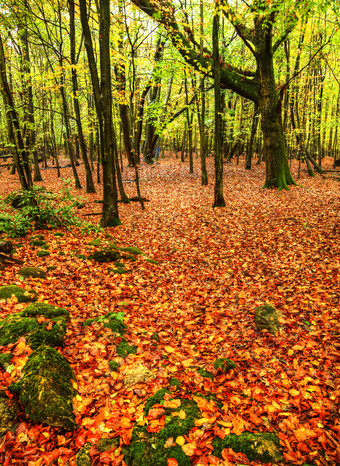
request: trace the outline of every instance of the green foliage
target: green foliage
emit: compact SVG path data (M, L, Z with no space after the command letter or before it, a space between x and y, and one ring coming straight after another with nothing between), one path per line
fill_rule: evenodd
M2 207L6 209L10 204L13 209L9 212L0 213L0 233L4 233L9 237L16 237L25 235L30 230L48 228L57 228L61 226L82 226L82 221L75 216L74 209L79 204L79 200L70 195L66 182L61 193L55 194L40 187L34 187L32 191L26 191L20 190L12 193L4 199ZM38 243L39 239L32 244L36 246L43 245Z

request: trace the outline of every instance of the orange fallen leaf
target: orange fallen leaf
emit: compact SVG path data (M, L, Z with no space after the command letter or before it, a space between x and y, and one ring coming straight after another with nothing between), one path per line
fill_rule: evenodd
M166 408L170 408L175 409L181 406L181 400L179 399L174 399L172 400L165 400L163 406Z
M195 445L190 443L186 443L181 447L186 456L193 456L195 451Z

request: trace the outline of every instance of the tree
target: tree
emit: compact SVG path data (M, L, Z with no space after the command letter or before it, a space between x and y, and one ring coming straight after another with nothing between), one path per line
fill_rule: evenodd
M110 0L99 0L99 33L100 55L100 80L98 75L91 33L89 26L87 11L86 0L80 0L79 4L81 20L88 60L92 83L95 105L98 119L100 139L101 158L103 169L103 207L101 221L102 227L115 226L121 224L119 217L118 210L115 160L114 155L117 150L116 143L116 138L113 125L112 114L111 62L110 59Z
M275 53L294 28L297 22L297 11L302 2L298 0L291 5L288 14L286 8L282 9L280 0L267 1L261 0L253 0L249 3L245 3L244 10L238 14L227 0L222 0L220 5L224 14L229 20L238 36L244 43L255 61L255 70L241 69L233 64L231 60L220 63L221 88L230 89L258 105L261 116L261 125L266 163L266 179L264 187L276 187L287 190L289 185L295 184L290 172L287 160L285 138L282 125L281 110L281 103L282 97L276 84L273 58ZM163 25L169 34L174 45L179 51L185 60L197 70L212 78L214 66L213 53L209 50L205 50L203 55L188 25L181 26L176 17L174 3L170 1L132 0L134 4ZM279 33L274 33L274 27L280 20L284 25Z

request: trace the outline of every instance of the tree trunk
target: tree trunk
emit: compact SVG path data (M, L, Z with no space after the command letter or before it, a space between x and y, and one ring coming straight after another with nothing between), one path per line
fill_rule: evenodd
M216 11L213 20L213 47L214 69L214 85L215 107L215 176L214 199L213 207L225 207L225 202L223 194L223 170L222 147L222 126L221 103L221 78L219 52L219 11Z

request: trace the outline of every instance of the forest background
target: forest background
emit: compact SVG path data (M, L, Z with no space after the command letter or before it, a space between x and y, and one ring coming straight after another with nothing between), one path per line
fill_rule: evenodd
M334 465L340 461L339 428L339 223L339 60L338 5L327 1L178 2L135 1L48 1L18 0L0 2L0 107L1 193L4 197L0 222L4 247L11 241L16 249L9 256L5 250L1 285L19 285L25 290L35 289L39 301L67 309L71 317L63 344L56 345L75 371L77 396L73 399L72 426L33 417L21 393L8 387L24 378L27 359L35 353L27 329L12 342L2 343L1 399L14 401L18 411L3 433L0 454L4 465L25 461L29 464L141 464L137 429L144 429L142 458L151 455L146 464L299 464ZM275 332L261 330L254 320L255 309L266 303L278 309L280 323ZM270 458L249 452L249 432L275 435L267 438L278 455ZM22 317L26 305L13 295L1 303L2 330L11 315ZM124 335L107 328L103 319L83 327L86 319L96 319L110 312L122 316L127 324ZM45 275L24 278L20 273L23 264L41 268ZM184 421L164 438L160 436L169 418ZM49 331L57 326L56 321L41 314L36 321ZM153 409L145 411L145 400L160 392ZM187 404L195 403L196 418L191 420ZM98 254L109 255L114 263L97 261Z

